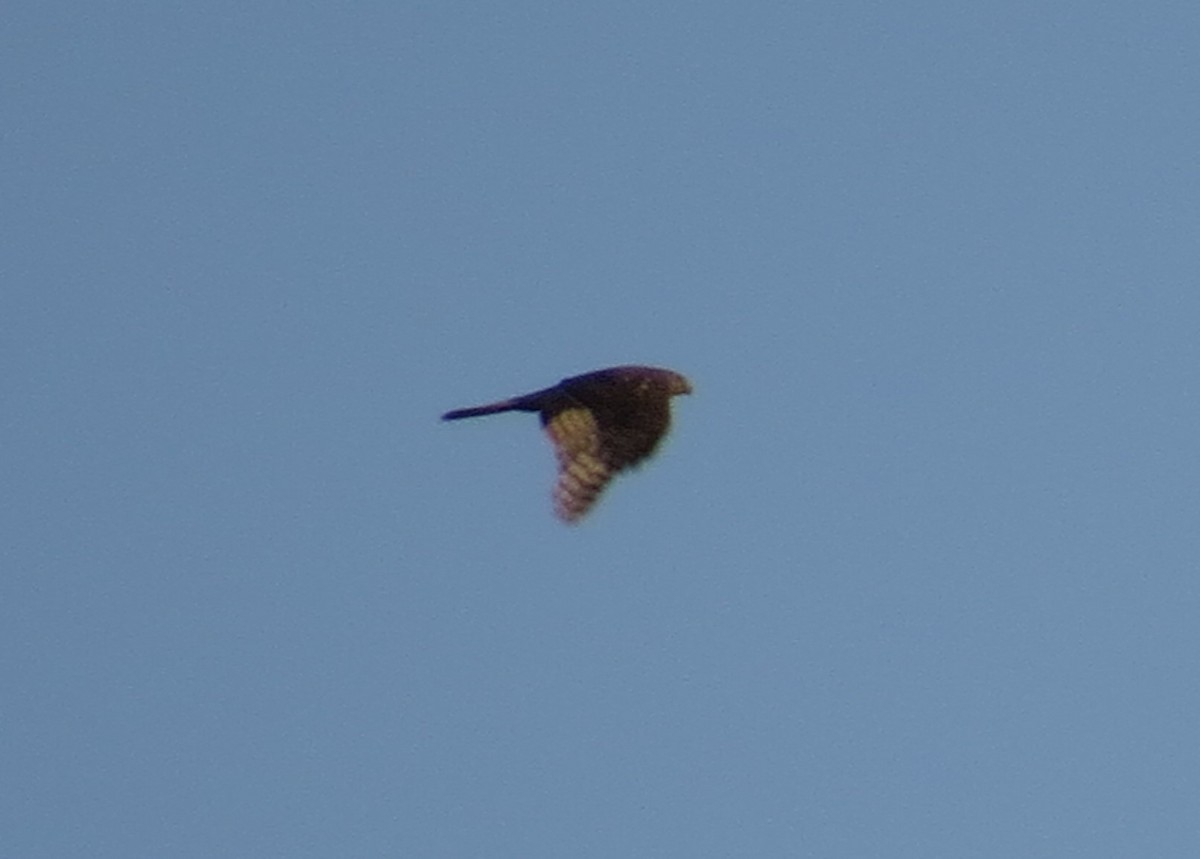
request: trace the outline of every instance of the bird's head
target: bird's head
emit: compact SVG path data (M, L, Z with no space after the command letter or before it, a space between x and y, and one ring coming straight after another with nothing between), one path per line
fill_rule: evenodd
M682 395L687 395L692 393L692 385L686 377L673 371L667 371L668 375L668 391L671 396Z

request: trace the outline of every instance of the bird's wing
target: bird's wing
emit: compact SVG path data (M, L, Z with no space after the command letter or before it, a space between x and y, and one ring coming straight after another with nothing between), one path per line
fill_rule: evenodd
M554 492L554 504L557 515L566 522L575 522L587 512L616 471L608 462L601 444L600 430L592 412L584 407L568 407L557 412L548 418L545 428L554 445L559 470Z

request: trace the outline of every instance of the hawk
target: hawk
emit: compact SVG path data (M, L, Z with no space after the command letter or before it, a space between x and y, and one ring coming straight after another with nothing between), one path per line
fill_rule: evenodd
M542 423L554 446L558 464L558 476L553 496L556 514L567 523L574 523L585 515L614 475L638 464L652 455L670 427L670 397L693 392L686 377L671 370L642 366L618 366L568 378L551 387L487 405L454 410L443 415L443 420L455 420L510 411L538 412Z

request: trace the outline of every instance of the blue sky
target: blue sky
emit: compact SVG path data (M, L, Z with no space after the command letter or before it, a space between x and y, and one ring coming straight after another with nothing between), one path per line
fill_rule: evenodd
M3 540L0 853L20 857L402 856L431 857L1194 857L1200 849L1200 460L1199 456L1200 14L1193 3L609 3L211 4L14 4L0 34L5 126L0 178ZM552 451L528 414L442 425L441 412L542 387L568 375L622 362L669 365L694 380L664 451L637 474L619 479L582 526L566 528L551 515Z

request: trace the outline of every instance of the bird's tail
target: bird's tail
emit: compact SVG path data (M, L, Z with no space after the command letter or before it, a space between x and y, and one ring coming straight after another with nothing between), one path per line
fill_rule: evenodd
M524 398L514 398L485 405L453 410L443 414L442 419L447 421L488 415L510 411L527 410L523 402Z

